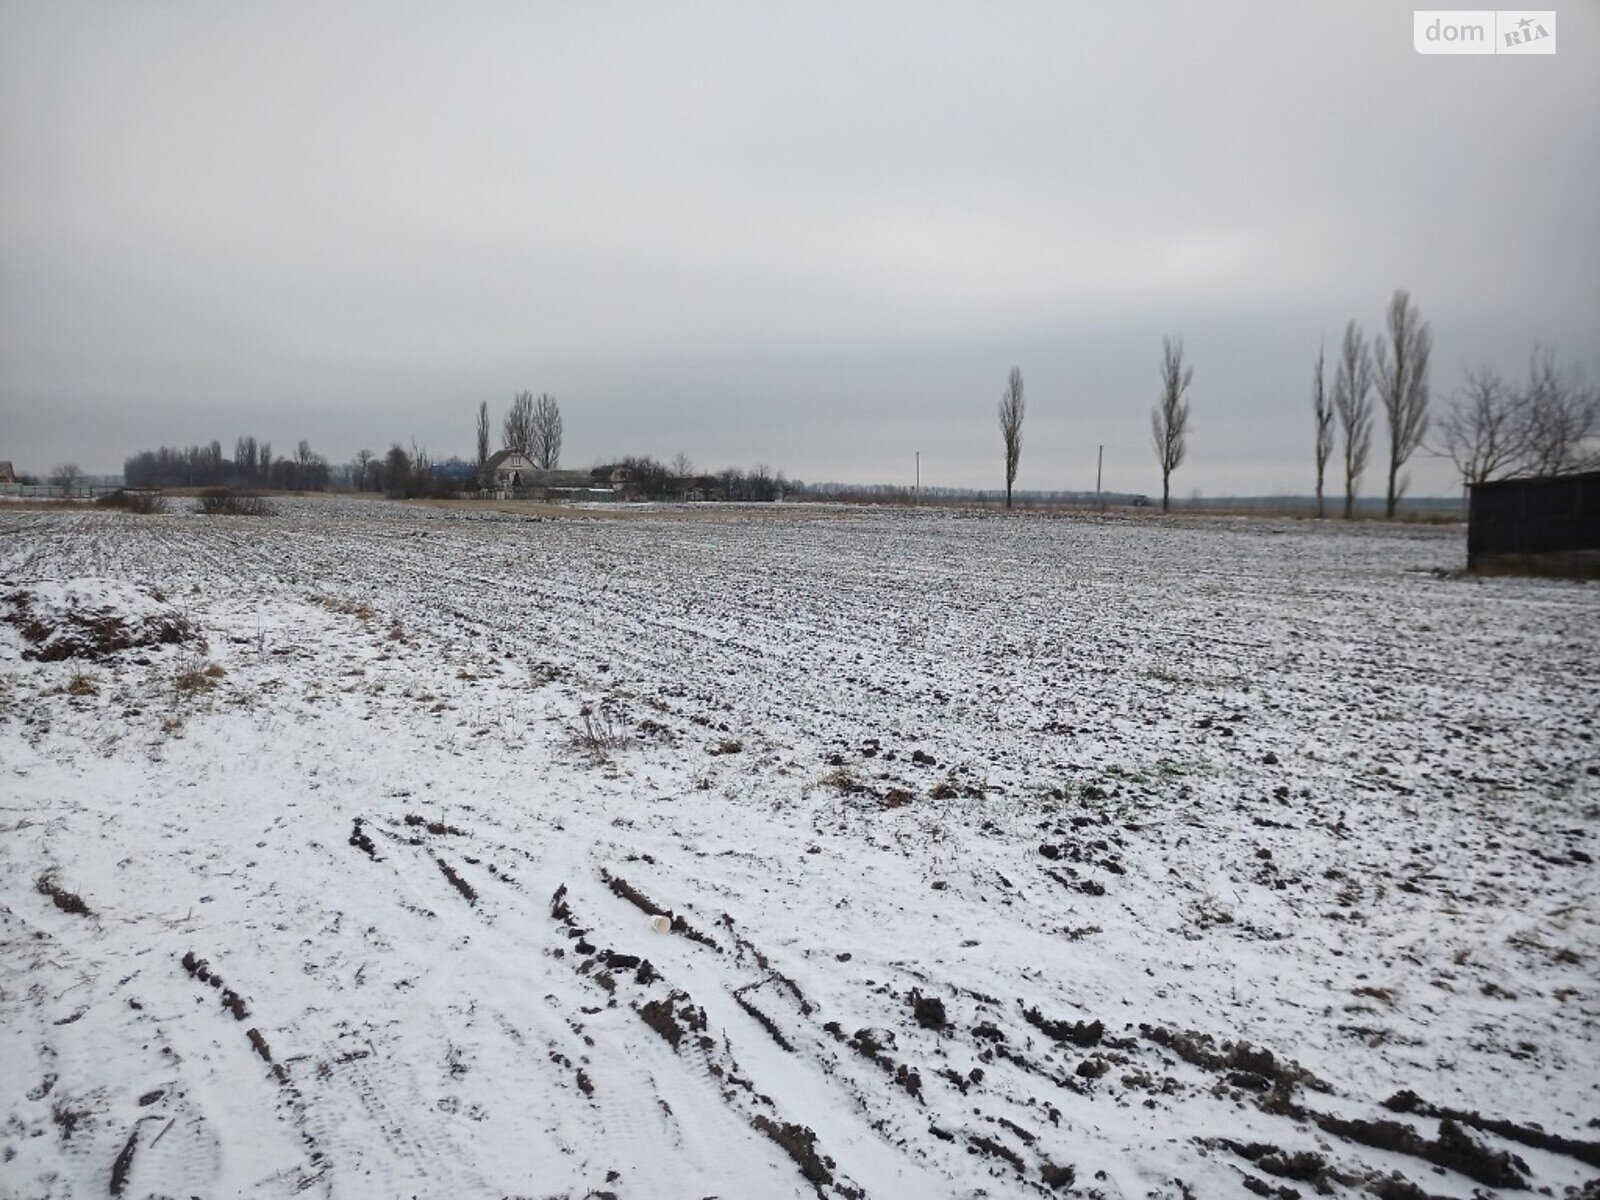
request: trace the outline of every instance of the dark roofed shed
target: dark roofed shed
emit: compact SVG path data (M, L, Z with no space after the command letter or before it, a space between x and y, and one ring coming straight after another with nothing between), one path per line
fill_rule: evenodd
M1473 485L1469 505L1468 560L1470 570L1482 572L1518 572L1600 578L1600 470L1566 475L1502 480Z

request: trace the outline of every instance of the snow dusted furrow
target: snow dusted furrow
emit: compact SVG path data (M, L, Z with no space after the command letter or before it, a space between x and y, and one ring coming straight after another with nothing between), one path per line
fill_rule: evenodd
M1600 592L1564 582L1459 579L1460 530L1217 520L1017 519L932 512L729 510L553 520L334 498L278 501L270 519L48 512L0 514L0 1195L1103 1197L1595 1194L1600 1166L1595 828L1600 805ZM29 623L87 598L183 619L195 635L48 662Z

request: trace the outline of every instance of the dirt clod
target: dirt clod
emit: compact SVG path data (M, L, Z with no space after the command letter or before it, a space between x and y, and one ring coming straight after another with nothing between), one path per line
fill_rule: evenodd
M46 583L16 590L4 598L9 607L2 617L17 627L27 644L22 656L36 661L51 662L72 659L102 661L122 651L139 647L166 645L199 640L195 626L186 616L134 588L107 585L96 589L53 588Z
M259 1029L253 1027L248 1030L246 1035L252 1047L261 1059L270 1065L274 1063L269 1044Z
M362 818L356 817L353 822L352 832L348 840L348 844L361 850L374 860L378 859L374 843L364 830Z
M921 1027L940 1031L948 1027L949 1022L943 1001L935 997L923 997L918 991L912 991L910 998L915 1019Z
M969 1152L978 1152L1007 1161L1020 1172L1025 1170L1024 1161L1018 1153L987 1135L976 1134L969 1136Z
M1531 1147L1571 1157L1594 1167L1600 1167L1600 1142L1577 1140L1502 1119L1487 1117L1476 1111L1467 1111L1433 1105L1423 1100L1410 1090L1402 1090L1384 1102L1384 1107L1393 1112L1448 1119Z
M447 863L441 858L436 858L435 861L446 878L459 893L471 904L475 905L477 900L476 890Z
M1104 1025L1099 1019L1091 1022L1055 1020L1044 1017L1037 1007L1024 1010L1024 1017L1030 1024L1039 1029L1054 1040L1086 1049L1099 1044L1104 1034Z
M1472 1139L1458 1123L1449 1119L1441 1120L1437 1139L1430 1141L1408 1126L1395 1121L1347 1119L1323 1113L1313 1119L1326 1132L1369 1146L1417 1157L1492 1187L1519 1189L1526 1188L1527 1164L1509 1152L1491 1150Z
M753 1121L754 1127L767 1136L788 1154L798 1165L804 1178L817 1186L833 1183L833 1160L818 1151L815 1131L807 1127L792 1123L774 1121L763 1114L758 1114Z
M703 1032L707 1026L704 1012L690 1002L686 994L674 991L669 997L648 1002L636 1009L642 1020L676 1050L690 1031Z
M128 1177L137 1147L138 1128L137 1124L129 1135L125 1143L113 1163L109 1184L109 1192L113 1197L122 1195L127 1185Z
M1046 1161L1041 1166L1041 1177L1046 1186L1054 1190L1069 1188L1074 1184L1076 1177L1076 1170L1072 1165L1059 1166Z

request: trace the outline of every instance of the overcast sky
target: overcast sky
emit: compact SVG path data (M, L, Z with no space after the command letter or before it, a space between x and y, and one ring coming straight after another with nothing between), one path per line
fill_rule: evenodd
M906 481L920 449L924 484L1003 485L996 406L1010 366L1021 366L1029 394L1019 487L1091 487L1100 442L1109 489L1160 491L1148 428L1163 334L1182 335L1195 368L1190 459L1173 479L1177 496L1311 491L1310 377L1319 339L1335 344L1348 317L1376 331L1394 288L1409 287L1434 332L1435 405L1478 363L1520 374L1536 341L1600 378L1600 3L1560 7L1555 56L1418 56L1410 9L1393 3L893 4L92 3L0 0L0 458L41 474L62 459L111 472L136 448L256 434L284 450L302 436L334 461L415 438L437 457L470 456L478 401L498 418L518 389L555 393L566 417L566 467L641 452L713 466L765 462L806 480ZM1450 493L1453 475L1438 461L1417 460L1413 493Z

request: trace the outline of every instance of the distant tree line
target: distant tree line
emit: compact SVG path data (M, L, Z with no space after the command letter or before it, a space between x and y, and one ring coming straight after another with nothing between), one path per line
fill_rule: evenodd
M808 482L788 481L784 495L790 498L856 504L874 504L909 506L919 502L930 505L945 504L1006 506L1006 492L1002 489L986 489L924 484L918 489L904 484L861 484L830 481ZM1137 504L1146 499L1141 494L1120 492L1099 494L1093 491L1056 489L1013 489L1012 507L1062 508L1092 506L1101 502Z
M712 472L698 471L686 456L680 453L670 465L648 456L631 456L592 468L590 474L597 487L618 486L629 497L648 500L671 501L693 498L710 501L767 502L777 501L803 487L798 481L789 481L781 470L775 471L764 463L747 470L731 467Z
M259 442L251 435L236 440L233 458L225 457L221 441L187 447L165 446L136 453L125 460L123 476L126 486L138 488L169 487L204 487L271 488L294 491L326 491L332 474L328 461L305 440L299 442L293 455L274 458L271 443Z
M641 499L671 501L692 497L708 500L775 501L795 486L763 463L747 471L732 467L709 473L698 471L686 455L679 453L670 464L646 455L628 456L590 468L589 477L596 488L620 487L626 495ZM564 422L559 403L553 395L522 390L515 395L500 424L500 449L523 453L540 471L558 469L564 438ZM479 402L475 416L476 479L479 486L487 486L492 424L488 402ZM446 480L434 480L434 486L447 486L460 492L462 471L452 461ZM390 480L399 477L398 446L390 451L387 475ZM410 475L415 488L421 476L413 458Z
M392 498L447 498L475 488L479 477L479 467L456 456L437 462L425 448L414 442L409 450L396 441L384 456L377 456L369 449L361 449L343 471L344 483L355 491L382 493Z
M1317 515L1325 516L1326 492L1343 478L1343 516L1352 519L1381 413L1386 436L1384 513L1392 519L1408 484L1403 470L1434 428L1439 440L1425 449L1451 458L1467 484L1524 474L1545 475L1600 466L1600 390L1585 383L1577 369L1560 367L1552 351L1535 348L1526 383L1509 383L1491 369L1472 370L1438 422L1431 421L1429 379L1432 334L1407 291L1395 290L1386 313L1384 334L1369 341L1355 319L1347 322L1329 382L1326 349L1320 346L1311 379ZM487 401L476 408L474 460L435 460L414 440L409 449L396 441L383 456L362 448L346 466L335 469L303 439L292 456L274 456L272 445L250 436L238 438L230 459L219 442L138 452L124 462L127 487L218 487L318 491L337 485L403 498L458 495L488 486L493 426ZM594 486L649 500L773 501L789 496L881 499L913 496L902 486L806 485L764 465L701 472L681 452L670 464L639 454L596 466L589 473ZM1180 337L1163 337L1158 400L1150 412L1151 440L1162 475L1162 511L1170 509L1171 477L1187 459L1191 412L1188 394L1194 374ZM564 440L564 417L554 395L518 391L499 424L500 449L521 452L541 471L558 468ZM1004 452L1004 503L1009 508L1018 493L1035 502L1073 502L1085 492L1015 492L1027 406L1021 369L1012 366L997 410ZM80 473L74 464L61 464L51 478L69 486ZM984 497L988 494L929 488L921 494Z

